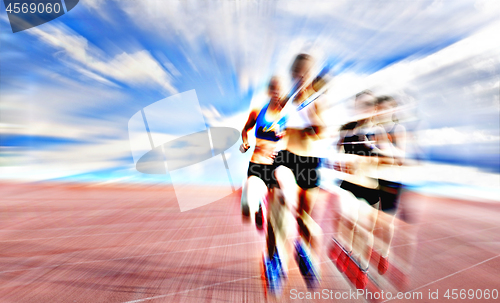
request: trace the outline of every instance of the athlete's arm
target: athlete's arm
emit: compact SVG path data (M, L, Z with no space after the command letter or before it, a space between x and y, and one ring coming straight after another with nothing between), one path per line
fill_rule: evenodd
M319 97L318 99L308 106L312 106L314 108L314 112L310 113L310 115L311 121L315 124L309 127L308 127L303 130L305 134L311 136L315 137L315 141L316 140L324 139L326 135L326 127L324 121L321 117L321 113L322 113L321 109L317 102L320 101L318 102L324 101L323 98L325 97Z
M394 133L396 144L393 144L393 151L395 163L399 165L403 165L404 159L405 161L406 145L406 130L404 126L399 124L398 123L395 127Z
M248 131L252 129L255 125L256 124L257 112L256 110L252 110L244 127L241 133L243 144L242 142L242 147L245 151L249 149L248 138Z
M386 131L381 127L375 127L375 144L371 145L371 149L373 153L374 153L378 156L384 158L379 160L388 165L393 163L393 154L392 145L389 140Z

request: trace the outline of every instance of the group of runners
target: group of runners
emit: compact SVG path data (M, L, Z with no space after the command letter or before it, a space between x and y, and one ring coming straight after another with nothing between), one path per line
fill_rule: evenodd
M283 94L283 81L277 77L271 78L268 88L269 102L261 108L252 110L242 132L241 152L249 150L248 132L255 127L255 147L248 169L248 177L244 186L241 199L242 215L266 233L266 246L263 253L262 264L267 289L272 293L279 294L288 275L287 266L293 256L308 287L316 288L320 281L320 253L322 245L322 230L312 217L312 212L319 195L321 155L317 143L332 136L329 118L324 117L326 101L325 91L329 83L325 72L313 77L314 58L307 54L299 54L293 62L290 71L293 88L288 95ZM388 258L394 230L394 219L402 186L397 172L405 157L405 128L393 118L398 103L390 96L377 96L368 90L355 95L354 106L356 113L351 122L344 125L336 132L338 150L330 167L335 169L343 180L333 193L341 203L341 213L334 222L336 231L329 248L329 255L341 272L345 271L349 260L357 267L355 284L358 289L366 288L368 267L373 253L378 255L378 273L384 275L389 267ZM299 236L291 243L286 239L295 228Z

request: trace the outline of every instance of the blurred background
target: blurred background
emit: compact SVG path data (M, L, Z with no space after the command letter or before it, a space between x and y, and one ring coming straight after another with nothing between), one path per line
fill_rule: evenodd
M7 302L77 301L82 302L136 302L154 300L172 302L230 301L235 302L262 302L263 290L258 266L265 238L251 226L241 224L239 187L233 187L220 201L181 214L169 174L143 174L136 169L128 121L151 103L195 89L205 127L230 127L241 131L251 108L265 104L268 81L274 74L283 78L286 90L290 88L289 68L297 53L310 53L316 60L315 73L327 64L335 76L328 91L325 115L331 134L324 142L324 158L333 154L340 126L352 119L354 94L366 89L395 97L401 109L395 114L408 133L407 156L403 182L410 190L404 194L405 208L416 220L398 229L411 228L409 244L396 234L393 255L408 256L416 249L410 283L411 289L475 287L497 287L500 252L498 226L500 184L500 2L495 0L448 1L444 0L398 1L394 0L276 1L244 1L82 0L70 12L50 22L13 34L5 10L0 13L0 238L2 253L0 257L0 297ZM228 183L225 170L220 180L210 175L212 166L194 167L182 176L189 185L187 189L196 199ZM200 121L189 112L165 109L157 118L178 123L151 135L168 141ZM234 184L243 184L251 152L239 153L240 137L233 147L224 151ZM325 258L323 288L352 289ZM306 291L296 267L288 286ZM326 210L320 226L330 226L331 212ZM336 180L325 178L322 185L333 186Z
M1 92L0 141L1 178L10 181L58 180L84 182L169 183L169 176L142 175L134 167L127 130L127 121L140 109L163 98L192 89L196 90L207 126L225 124L241 130L251 107L266 102L265 88L270 77L276 74L287 80L291 61L299 51L314 55L319 66L325 62L331 65L336 76L328 95L335 109L330 116L332 125L340 125L349 119L349 107L354 94L367 88L394 96L403 104L413 105L406 125L415 136L412 156L433 165L417 181L430 181L498 188L500 179L499 94L500 42L495 38L500 28L499 20L500 6L496 1L361 1L318 1L313 4L296 1L229 1L225 2L175 1L114 1L84 0L70 13L35 28L12 34L5 11L1 16L0 27ZM245 174L247 163L241 162L241 172ZM192 122L186 117L186 125Z

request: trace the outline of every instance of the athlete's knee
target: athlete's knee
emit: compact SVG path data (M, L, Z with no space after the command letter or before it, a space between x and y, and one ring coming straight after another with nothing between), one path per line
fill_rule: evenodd
M355 228L356 224L356 220L351 219L353 218L344 217L346 216L341 216L340 221L340 223L346 227L347 229L352 230Z
M267 187L264 181L260 178L256 176L252 175L253 176L248 177L246 184L248 188L249 185L252 189L253 190L256 188L267 188Z

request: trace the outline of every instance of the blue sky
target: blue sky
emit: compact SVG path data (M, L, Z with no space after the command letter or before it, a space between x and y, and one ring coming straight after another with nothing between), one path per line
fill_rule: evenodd
M118 1L82 0L71 12L46 24L13 34L4 9L0 16L0 122L2 179L127 180L133 182L168 182L169 176L146 176L135 171L130 148L127 121L143 107L175 94L195 89L207 124L214 126L229 125L240 130L250 107L263 102L263 89L271 75L277 74L286 79L291 60L299 52L310 52L321 62L328 61L335 65L337 88L331 95L332 102L347 99L361 89L371 87L418 102L419 117L426 132L422 142L439 159L444 158L439 146L447 144L468 145L485 144L484 153L494 161L498 155L498 129L499 45L493 41L498 29L500 7L496 1L318 1L308 5L298 1L213 2L189 1ZM348 117L335 116L333 124L339 124ZM465 153L462 147L450 157L454 159ZM244 174L246 162L239 166ZM345 114L349 106L344 101ZM469 135L470 141L460 140Z

